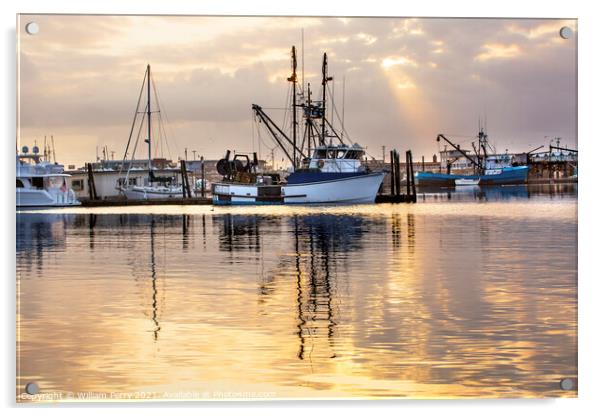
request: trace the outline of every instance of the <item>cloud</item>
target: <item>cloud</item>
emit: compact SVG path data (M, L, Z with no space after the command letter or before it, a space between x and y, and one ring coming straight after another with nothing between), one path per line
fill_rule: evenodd
M67 16L34 16L42 28L38 36L20 36L20 133L25 145L53 133L65 163L80 163L94 158L96 146L108 146L119 154L124 148L146 64L151 63L163 110L168 117L174 152L195 149L212 158L220 156L226 148L250 150L260 142L254 134L250 104L262 104L279 124L283 123L290 71L290 46L298 46L299 70L304 69L304 82L312 85L315 99L320 99L321 58L327 51L337 111L343 113L343 78L345 82L345 127L353 140L367 146L369 154L381 155L380 146L413 149L416 156L437 152L435 137L440 132L474 135L478 118L487 113L490 135L503 148L521 151L529 144L539 144L545 135L558 135L576 142L576 36L567 42L558 36L559 27L567 25L576 30L575 21L558 20L514 19L283 18L203 17ZM264 131L263 152L271 144ZM303 49L301 43L301 29L305 29Z
M519 46L515 44L506 45L497 43L495 44L486 44L481 48L485 51L475 57L475 60L480 61L485 61L493 59L503 59L514 58L520 55L522 52Z

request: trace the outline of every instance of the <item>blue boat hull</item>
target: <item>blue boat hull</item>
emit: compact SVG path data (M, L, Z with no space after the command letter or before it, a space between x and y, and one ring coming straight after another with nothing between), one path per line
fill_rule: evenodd
M455 187L455 181L458 179L480 180L479 186L496 185L525 184L527 180L529 170L528 166L519 166L517 167L508 167L495 170L495 173L487 175L463 175L447 174L427 172L420 172L416 173L416 184L419 186Z

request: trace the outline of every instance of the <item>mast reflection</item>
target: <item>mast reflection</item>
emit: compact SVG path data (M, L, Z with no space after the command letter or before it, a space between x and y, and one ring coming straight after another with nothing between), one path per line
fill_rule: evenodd
M354 216L323 215L295 216L291 219L294 238L294 273L296 277L297 303L297 334L299 341L298 360L311 359L314 352L330 358L336 358L337 315L338 311L335 302L337 298L338 266L342 264L346 268L350 252L361 249L361 238L366 228L363 218ZM327 352L320 351L318 344L322 340L327 340Z

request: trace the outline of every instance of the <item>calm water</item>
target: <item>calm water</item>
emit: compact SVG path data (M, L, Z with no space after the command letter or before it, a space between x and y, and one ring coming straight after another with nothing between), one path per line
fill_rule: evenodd
M559 390L559 379L577 376L577 194L575 186L530 188L516 187L423 196L418 204L323 207L142 207L59 210L17 214L18 338L17 383L19 395L28 381L38 382L41 393L57 393L55 398L124 399L111 393L132 393L131 398L189 398L408 397L533 397L577 395Z

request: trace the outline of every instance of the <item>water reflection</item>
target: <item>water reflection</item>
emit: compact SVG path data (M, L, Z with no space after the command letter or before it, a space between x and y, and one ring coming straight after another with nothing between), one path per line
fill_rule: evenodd
M195 391L273 391L277 397L353 396L474 397L574 396L557 388L561 377L576 377L576 195L529 194L517 203L503 195L488 194L485 203L471 195L472 202L416 204L332 209L214 210L160 214L19 214L17 218L17 270L20 282L18 386L35 378L46 391L181 391L184 386Z
M497 186L459 186L452 188L435 188L423 187L418 190L418 198L422 200L469 201L471 200L484 202L491 201L503 201L522 200L546 196L550 199L563 198L572 198L578 193L578 185L575 183L562 183L560 184L540 184Z

